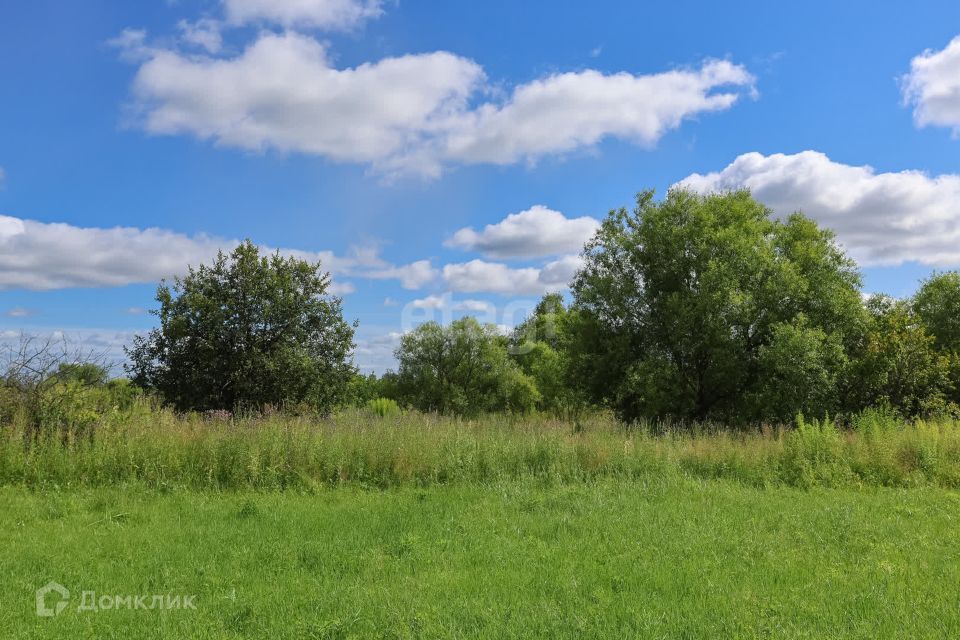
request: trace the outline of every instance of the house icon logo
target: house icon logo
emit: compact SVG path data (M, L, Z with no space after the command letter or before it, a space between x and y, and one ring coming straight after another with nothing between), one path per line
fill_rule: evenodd
M50 582L36 591L36 615L42 617L52 617L58 615L66 608L70 595L69 591L61 584L54 582Z

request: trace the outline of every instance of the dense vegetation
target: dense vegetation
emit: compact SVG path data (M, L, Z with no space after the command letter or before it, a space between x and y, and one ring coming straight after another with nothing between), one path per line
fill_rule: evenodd
M379 404L321 419L278 415L243 418L176 414L139 401L100 424L94 439L82 434L66 442L44 439L24 448L22 427L8 427L0 432L0 484L48 489L133 483L160 489L187 488L221 490L314 490L345 485L378 488L491 482L536 479L551 483L591 482L604 478L633 479L648 475L677 474L706 480L722 478L753 486L832 487L935 487L960 489L960 423L948 419L903 421L890 413L869 410L852 418L850 428L842 429L831 421L799 421L795 428L736 432L720 427L683 427L665 422L627 427L609 416L594 415L575 423L544 418L492 415L476 420L410 412L377 411Z
M343 320L340 299L327 295L331 277L317 264L277 254L261 257L258 248L247 240L227 256L221 252L212 265L201 265L170 286L161 283L157 293L159 327L144 337L138 337L129 353L132 381L144 388L154 390L169 404L180 410L232 410L308 402L318 411L327 411L341 401L354 367L347 361L353 345L353 328Z
M584 251L585 265L574 282L569 306L556 294L548 295L508 339L463 320L447 329L427 324L406 337L398 349L399 373L380 380L379 392L413 408L470 415L486 410L521 412L536 409L575 418L591 408L611 408L625 423L641 420L708 421L732 425L791 422L799 414L815 418L839 417L844 421L868 407L882 407L906 416L957 415L960 398L960 273L937 273L922 283L914 299L896 300L880 294L863 298L859 271L828 232L798 213L781 222L745 191L704 196L675 189L658 203L650 191L639 194L636 209L612 211ZM480 381L496 372L498 383Z

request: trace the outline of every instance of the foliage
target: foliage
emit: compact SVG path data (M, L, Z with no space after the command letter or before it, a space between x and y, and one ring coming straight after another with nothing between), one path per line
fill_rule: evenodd
M492 325L482 325L471 317L464 317L445 327L435 322L424 323L402 337L396 354L399 364L397 380L398 394L404 403L423 411L471 415L489 411L503 410L522 413L531 410L540 397L535 384L508 356L506 341Z
M858 407L883 406L892 408L906 415L913 415L937 413L951 410L949 399L953 388L952 373L955 363L953 356L936 350L935 338L928 332L908 301L897 301L885 296L874 296L867 303L870 314L869 330L866 345L853 364L851 372L850 392Z
M254 409L306 402L325 412L343 400L354 369L348 358L353 345L353 328L343 320L340 298L327 295L331 276L321 271L321 265L278 254L261 256L256 246L246 240L228 256L221 252L212 264L190 269L187 276L175 280L172 287L162 282L157 291L159 327L145 337L138 337L128 353L131 362L128 369L136 384L159 392L164 400L180 410Z
M562 296L558 294L547 294L538 304L531 315L515 329L511 338L510 352L522 371L531 378L539 394L538 408L561 417L574 418L581 415L589 404L573 372L570 356L575 325L570 310L565 306Z
M800 315L791 323L780 323L772 326L770 340L758 350L759 385L753 414L773 419L782 424L788 422L793 411L817 418L823 418L839 410L841 402L839 384L848 367L848 359L842 345L835 335L829 335L821 329L808 326L805 316Z
M786 350L811 345L823 352L805 365L815 370L842 364L842 358L826 357L834 345L853 346L861 333L864 317L859 291L860 277L853 263L837 245L832 234L798 213L783 221L773 219L770 211L744 191L703 196L676 188L658 203L650 191L639 194L635 211L613 210L585 249L585 266L574 282L575 309L585 316L581 323L588 336L579 343L588 349L573 357L597 379L595 400L608 402L625 421L658 417L736 421L774 418L800 410L800 406L749 404L746 399L765 395L762 356L766 352L767 364L782 372L783 366L771 362ZM804 395L778 397L779 402L802 405L811 399ZM836 377L837 370L802 374ZM789 336L783 325L796 328ZM805 337L796 333L802 325Z
M950 271L951 272L936 273L923 281L913 299L913 310L931 335L935 338L938 348L944 351L960 353L960 272Z
M367 405L371 401L376 399L382 395L382 384L375 374L363 375L359 373L355 373L349 381L345 395L344 402L346 406L362 407Z
M381 418L396 416L400 414L401 410L396 401L388 398L377 398L369 400L365 404L365 408L371 413Z
M23 425L23 442L28 448L43 439L55 438L65 445L78 438L92 437L94 428L103 420L117 411L135 394L120 382L107 382L107 368L97 354L75 349L65 340L43 339L24 334L16 343L5 345L0 356L0 426L19 420Z
M276 414L266 417L236 416L228 420L209 420L202 414L176 414L139 398L129 410L99 415L95 437L71 439L66 447L57 439L41 439L28 449L22 445L27 426L19 421L0 430L0 484L36 487L107 486L136 482L155 488L184 487L207 489L310 490L326 486L394 487L458 483L491 483L524 479L574 484L609 478L628 479L682 475L705 480L723 478L754 487L779 486L935 486L960 489L960 422L947 418L905 421L886 411L855 416L853 429L843 430L831 420L799 420L797 429L733 432L706 425L688 425L682 430L661 424L642 424L628 430L607 414L585 415L584 428L576 431L571 423L535 414L523 417L492 413L477 420L408 411L390 414L394 406L382 400L384 420L373 409L345 410L324 418Z

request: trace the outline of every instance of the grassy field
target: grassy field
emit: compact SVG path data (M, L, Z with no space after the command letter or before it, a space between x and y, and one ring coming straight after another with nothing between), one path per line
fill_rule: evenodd
M529 481L375 490L344 488L315 492L162 492L135 487L61 492L0 488L0 560L5 576L0 586L0 636L12 638L137 638L546 637L943 638L960 636L960 495L943 489L760 489L729 481L702 481L671 475L563 485ZM83 591L117 595L172 594L195 596L195 609L77 611ZM33 591L50 579L71 589L70 605L57 617L37 618Z
M842 430L829 423L803 423L796 430L764 429L734 434L703 429L626 428L602 416L574 425L543 419L465 421L412 414L381 418L352 411L326 420L282 418L213 421L154 412L121 416L77 438L43 437L26 447L22 428L7 425L0 437L0 638L279 638L456 637L847 638L960 637L960 425L949 420L903 424L880 414L862 415ZM35 591L52 580L70 590L64 610L54 617L37 617ZM102 610L83 610L91 591Z
M703 479L732 479L752 486L903 487L931 486L960 489L960 422L948 419L905 423L874 411L861 415L843 430L831 423L803 422L791 430L767 428L734 433L702 426L695 429L654 425L627 428L603 414L574 425L542 417L491 416L475 421L412 413L383 418L352 410L327 419L274 417L231 420L208 420L142 408L75 435L47 434L26 447L24 429L16 424L0 429L0 484L43 489L111 486L132 481L152 488L304 490L341 486L380 488L535 479L569 483L607 478L628 479L672 472Z

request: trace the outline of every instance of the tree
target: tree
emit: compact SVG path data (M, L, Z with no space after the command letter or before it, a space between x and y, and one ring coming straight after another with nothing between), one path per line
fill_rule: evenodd
M400 364L397 379L398 393L403 401L422 411L474 415L482 412L504 410L523 412L533 408L539 396L533 381L518 368L508 357L506 341L492 325L482 325L473 317L464 317L445 327L435 322L424 323L402 337L395 354Z
M573 374L569 357L570 351L571 328L573 320L560 294L547 294L539 302L530 316L516 327L510 341L510 353L525 374L532 378L540 395L538 408L563 417L577 417L587 406L585 395Z
M935 338L937 346L942 350L960 354L960 272L951 271L934 274L922 282L913 300L913 309L931 335Z
M591 370L600 381L593 389L625 419L661 418L736 420L777 418L802 406L764 406L749 401L763 394L763 376L769 373L775 336L787 340L785 325L800 327L817 333L805 336L851 349L863 335L865 315L860 297L860 277L853 261L846 257L830 233L799 213L779 221L746 191L704 195L674 188L658 203L650 190L638 195L635 211L613 210L584 250L585 265L573 283L574 309L580 313L580 353L573 356L585 376ZM781 402L803 405L802 398L783 397ZM834 366L828 357L817 366Z
M865 347L854 362L851 374L850 395L856 400L857 408L872 406L889 406L908 416L954 410L948 401L955 385L951 375L956 365L955 356L936 349L936 339L929 333L909 302L879 295L871 297L867 304L870 315L869 331Z
M822 329L808 326L805 316L800 315L793 322L774 324L769 342L761 346L758 352L759 383L752 415L759 415L787 423L799 414L819 419L836 414L841 408L840 385L849 365L848 357L836 334L828 334Z
M252 408L307 402L324 412L341 400L355 371L350 359L355 329L343 319L341 299L328 295L330 276L321 270L321 265L275 253L266 257L248 240L226 255L221 251L212 264L189 269L187 276L175 279L172 287L162 282L157 291L159 327L136 339L133 348L127 350L130 361L127 369L136 384L158 391L165 401L180 410L202 410Z

